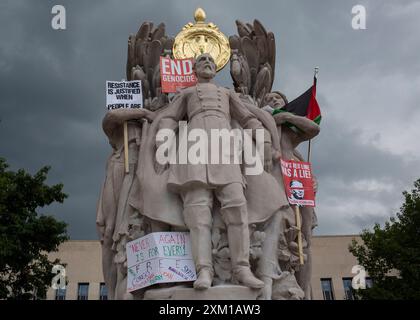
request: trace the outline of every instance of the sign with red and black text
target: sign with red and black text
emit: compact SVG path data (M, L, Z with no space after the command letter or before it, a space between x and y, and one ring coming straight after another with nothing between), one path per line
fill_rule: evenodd
M290 204L296 205L315 207L315 195L313 187L313 182L311 164L308 162L303 162L291 160L286 160L280 159L280 163L282 172L283 180L287 197Z
M160 57L160 65L161 85L163 93L175 93L179 89L196 85L197 80L195 74L193 70L193 59L172 59L165 57Z

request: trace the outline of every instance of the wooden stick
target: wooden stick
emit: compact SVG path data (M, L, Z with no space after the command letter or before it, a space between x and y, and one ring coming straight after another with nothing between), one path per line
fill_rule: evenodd
M298 232L298 242L299 260L301 265L305 264L304 263L303 248L302 244L302 240L301 223L300 210L298 205L295 205L296 224L297 224Z
M310 162L311 146L311 140L309 140L308 145L308 151L307 162Z
M125 168L125 172L128 173L129 173L129 160L128 143L128 128L127 121L124 121L123 125L124 133L124 152Z

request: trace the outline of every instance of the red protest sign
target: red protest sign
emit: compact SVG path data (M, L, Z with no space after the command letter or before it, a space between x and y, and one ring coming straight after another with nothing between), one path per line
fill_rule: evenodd
M169 58L164 57L160 57L160 63L161 85L163 93L175 93L179 89L192 86L196 84L197 80L193 70L193 59L177 59L173 60Z
M286 160L280 159L282 173L286 194L290 204L297 205L308 206L315 207L315 196L313 188L313 183L311 165L309 162L303 162L291 160Z

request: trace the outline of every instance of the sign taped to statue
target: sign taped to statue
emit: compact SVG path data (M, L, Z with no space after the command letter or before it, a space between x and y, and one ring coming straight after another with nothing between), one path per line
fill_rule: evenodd
M179 89L196 85L197 79L193 70L193 59L177 59L173 60L169 58L164 57L160 57L160 65L161 81L162 93L175 93Z
M309 162L305 162L290 160L286 160L280 159L281 170L286 193L289 203L293 205L299 205L306 206L315 207L315 195L313 187L313 182L311 165Z
M190 237L188 232L155 232L127 243L126 245L127 259L127 291L130 292L158 283L183 282L196 280L196 272L194 262L191 251Z
M106 104L108 110L114 109L125 108L143 108L143 98L141 82L140 80L134 80L132 81L106 81Z

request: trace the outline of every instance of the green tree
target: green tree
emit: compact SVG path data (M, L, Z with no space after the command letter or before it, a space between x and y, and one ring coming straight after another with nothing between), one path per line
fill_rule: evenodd
M392 218L386 222L382 230L378 224L374 224L373 233L365 229L361 235L364 244L359 244L353 240L349 250L358 260L359 264L364 267L373 281L373 287L365 290L360 289L356 291L357 297L364 299L420 299L420 179L414 183L414 189L410 192L404 191L405 202L402 206L396 218Z
M49 262L47 252L57 251L59 244L68 239L66 232L66 224L57 220L51 216L37 214L37 209L49 205L54 202L62 203L67 196L62 191L63 185L59 184L51 186L44 184L50 167L43 167L33 176L21 169L16 172L8 170L8 165L4 159L0 157L0 299L33 299L35 292L38 297L44 297L54 275L51 273L53 265L60 262L57 260Z

